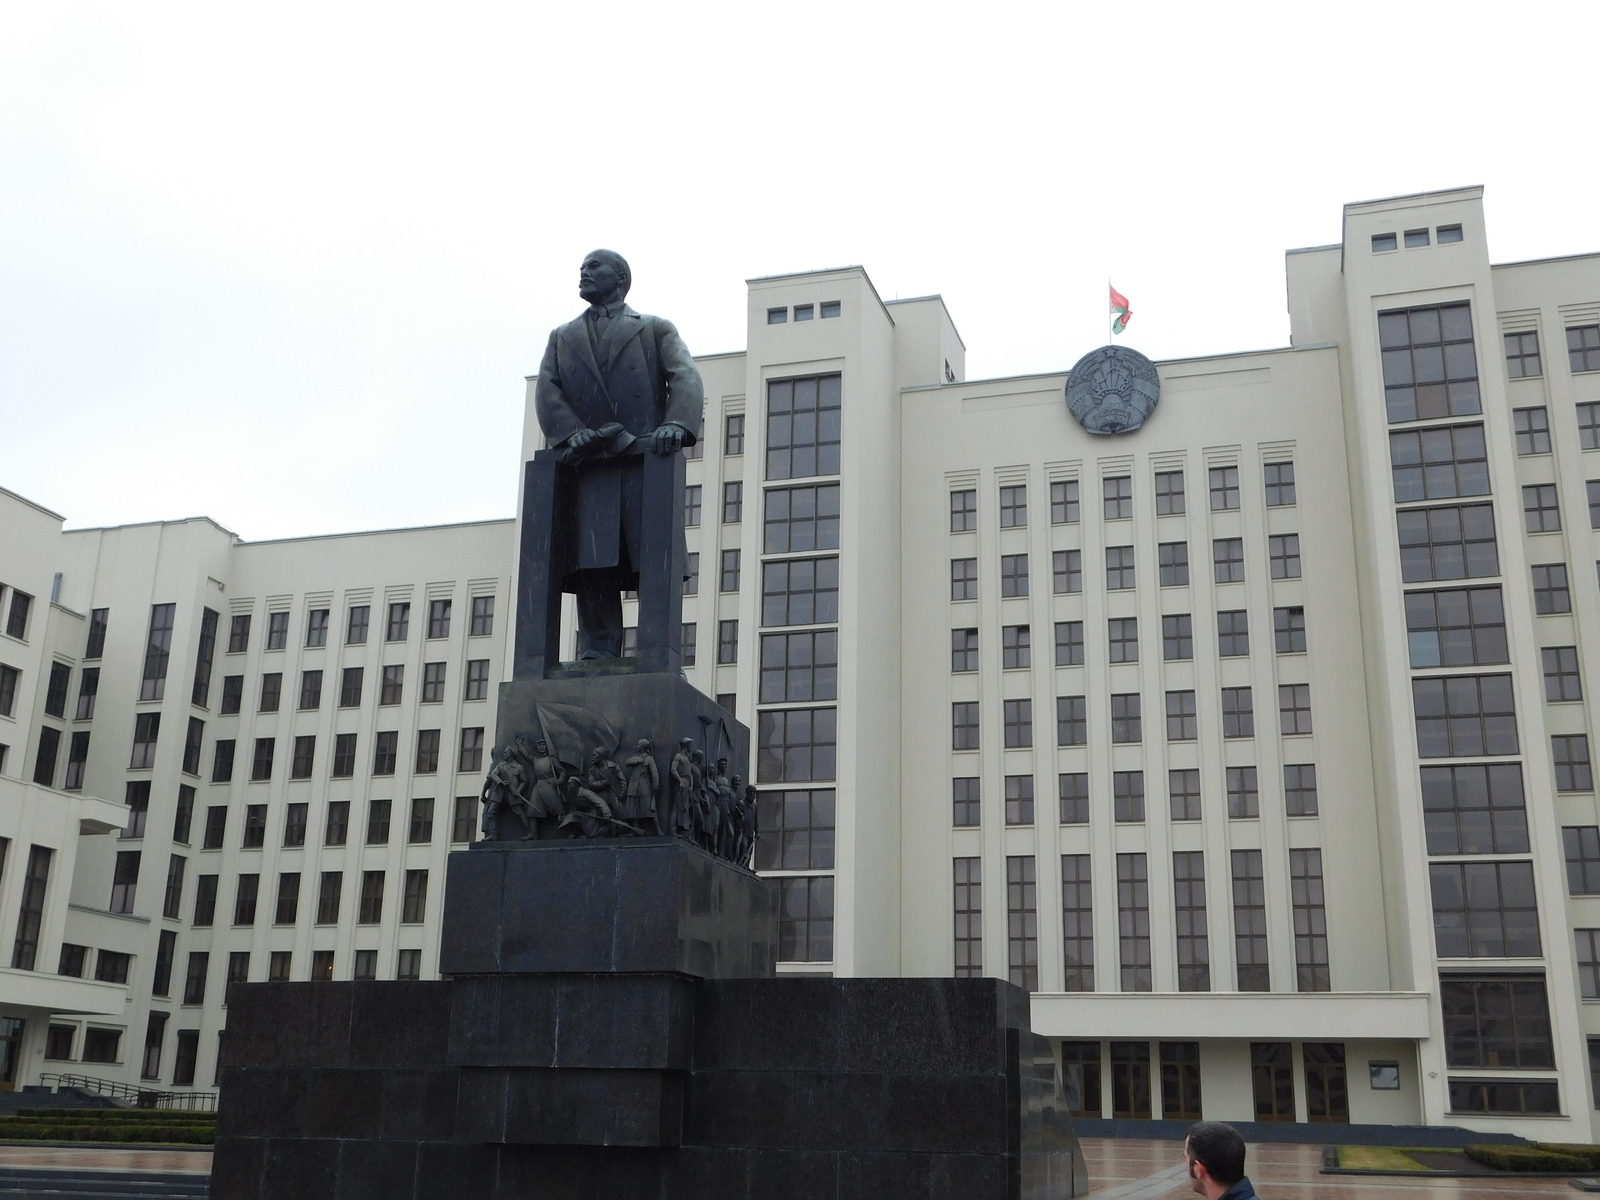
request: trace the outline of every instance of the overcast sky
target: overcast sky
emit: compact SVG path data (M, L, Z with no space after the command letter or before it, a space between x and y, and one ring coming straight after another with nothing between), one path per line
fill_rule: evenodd
M1063 369L1104 337L1107 277L1133 304L1127 343L1156 358L1285 345L1284 249L1338 241L1343 202L1466 184L1485 183L1491 254L1498 261L1600 250L1596 67L1600 4L1310 3L789 4L96 4L0 0L0 484L65 514L71 527L207 514L249 539L509 516L514 503L524 385L551 327L577 314L576 267L586 249L605 244L630 257L635 308L671 317L697 354L743 348L747 277L861 263L885 298L942 292L968 347L968 378Z

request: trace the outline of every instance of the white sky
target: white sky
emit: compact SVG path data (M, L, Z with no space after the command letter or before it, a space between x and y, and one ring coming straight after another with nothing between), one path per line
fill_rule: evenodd
M1600 3L1061 3L547 4L101 4L0 0L0 483L69 516L69 527L207 514L250 539L511 515L524 389L551 327L579 312L575 269L586 249L610 245L634 265L633 306L673 318L695 353L742 349L746 277L859 262L886 298L942 292L968 345L968 377L1063 369L1104 337L1108 275L1134 306L1127 343L1156 358L1286 344L1282 251L1337 240L1343 202L1483 182L1496 261L1600 250L1600 93L1595 89Z

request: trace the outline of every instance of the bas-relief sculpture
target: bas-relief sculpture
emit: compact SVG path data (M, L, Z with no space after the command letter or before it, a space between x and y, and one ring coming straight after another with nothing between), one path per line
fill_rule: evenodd
M1107 345L1085 354L1072 368L1066 386L1066 403L1073 417L1091 434L1104 435L1129 433L1137 430L1155 409L1159 400L1160 382L1155 364L1138 352L1119 345Z

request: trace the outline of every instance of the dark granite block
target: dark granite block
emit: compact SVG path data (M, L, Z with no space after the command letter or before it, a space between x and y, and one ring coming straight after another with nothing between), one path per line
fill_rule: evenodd
M867 1151L841 1152L838 1162L838 1196L869 1198L873 1200L927 1200L930 1190L931 1156L917 1153L887 1153Z
M447 1140L454 1137L458 1106L459 1072L450 1068L428 1071L410 1071L390 1070L381 1072L381 1119L379 1136L388 1139L414 1139Z
M218 1137L296 1137L304 1134L303 1112L310 1071L297 1067L223 1067L218 1112Z
M450 1001L453 989L448 981L390 981L341 984L312 984L307 986L325 988L344 986L352 990L349 1061L351 1066L408 1069L427 1069L447 1066Z
M305 1092L301 1105L300 1130L305 1136L321 1138L376 1138L381 1134L384 1072L374 1070L314 1069L307 1072Z
M504 1142L515 1144L649 1147L678 1144L681 1138L683 1107L683 1079L677 1072L568 1069L511 1069L507 1074Z
M678 975L577 975L479 976L456 979L451 1015L450 1061L461 1066L556 1066L650 1069L687 1069L692 1036L694 987L691 981Z
M409 1140L383 1141L375 1140L346 1140L340 1143L337 1190L338 1200L407 1200L414 1195L417 1163L417 1142Z
M832 1152L758 1149L751 1152L749 1158L749 1195L762 1200L828 1200L842 1196L838 1188L839 1169L838 1155Z
M711 1148L687 1145L677 1150L664 1154L664 1200L760 1200L749 1193L749 1150L741 1149Z
M480 844L450 856L441 946L441 971L451 975L491 973L675 973L722 978L771 977L774 973L777 925L776 889L770 884L677 838L647 838ZM501 891L490 901L491 883L498 878Z
M218 1135L213 1148L213 1163L210 1178L210 1200L262 1200L260 1189L265 1157L266 1139L259 1137L233 1137Z
M462 1068L458 1072L455 1136L457 1141L472 1143L500 1143L505 1141L506 1125L505 1117L508 1071L503 1069Z
M500 1149L498 1187L494 1195L509 1200L624 1200L659 1200L662 1194L660 1155L656 1151L616 1148L506 1146Z
M350 1012L350 985L302 982L298 983L230 984L226 994L230 1037L223 1039L223 1065L282 1065L290 1062L304 1066L347 1066ZM283 1021L283 1014L288 1011L296 1013L294 1022Z
M297 1200L336 1200L340 1143L331 1139L273 1138L267 1142L262 1168L260 1193L262 1197L293 1197Z
M972 1200L976 1197L992 1197L996 1200L1021 1200L1011 1184L1016 1174L1014 1158L985 1154L935 1154L929 1156L929 1200Z
M500 1146L441 1142L428 1140L417 1143L414 1200L492 1200L504 1194L496 1190Z
M707 980L697 987L694 1054L695 1069L802 1070L831 1070L841 1066L840 993L837 980L786 977L769 980Z

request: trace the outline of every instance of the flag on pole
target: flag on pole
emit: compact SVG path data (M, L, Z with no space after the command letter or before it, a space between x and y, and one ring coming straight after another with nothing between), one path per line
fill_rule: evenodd
M1110 311L1112 315L1111 330L1113 335L1123 333L1131 316L1131 311L1128 300L1108 283L1110 299Z

